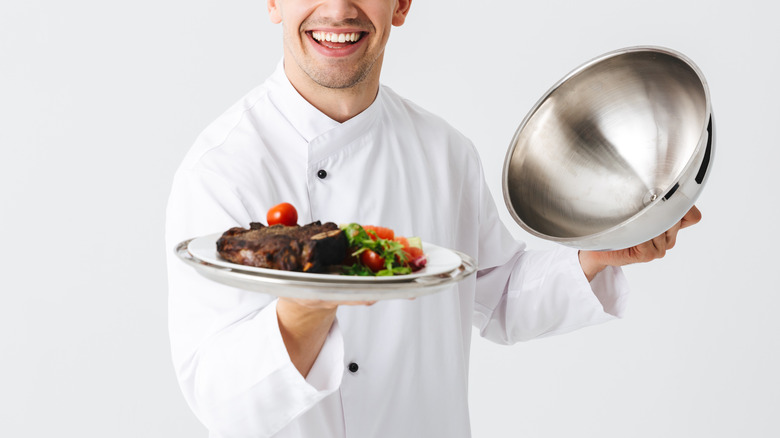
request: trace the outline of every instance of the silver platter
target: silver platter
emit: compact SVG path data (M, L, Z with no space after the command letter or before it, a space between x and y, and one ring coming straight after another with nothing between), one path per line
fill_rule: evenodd
M449 272L435 275L419 277L406 281L400 280L396 282L371 282L369 277L365 282L339 281L337 276L322 274L323 279L293 279L247 271L239 268L230 268L213 264L193 256L188 249L188 245L193 239L189 239L178 244L174 252L181 260L195 268L198 273L211 280L233 287L283 297L324 300L373 301L392 299L408 299L436 293L466 278L476 272L477 266L473 258L459 251L449 250L461 257L461 265Z

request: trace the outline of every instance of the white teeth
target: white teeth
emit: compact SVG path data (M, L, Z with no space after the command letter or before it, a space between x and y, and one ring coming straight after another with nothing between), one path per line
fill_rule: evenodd
M336 42L340 43L351 42L355 42L359 40L361 36L361 33L340 33L340 34L328 32L316 31L312 32L312 36L315 40L320 41Z

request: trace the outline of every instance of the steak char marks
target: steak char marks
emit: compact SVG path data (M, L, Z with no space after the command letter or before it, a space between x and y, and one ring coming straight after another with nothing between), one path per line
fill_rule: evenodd
M331 265L341 264L347 253L347 238L335 223L330 222L323 224L318 221L302 226L289 226L279 225L267 226L258 222L252 222L249 229L238 227L231 228L223 234L217 242L217 251L224 258L233 263L263 268L291 271L321 272Z

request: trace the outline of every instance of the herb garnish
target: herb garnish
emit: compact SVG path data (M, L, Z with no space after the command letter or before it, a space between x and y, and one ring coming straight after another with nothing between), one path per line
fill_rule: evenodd
M360 224L352 223L342 227L347 238L349 247L353 251L351 255L356 258L356 263L342 268L345 275L371 276L373 275L380 276L404 275L412 273L412 269L406 265L408 257L402 244L394 240L380 238L374 230L367 231ZM384 260L384 268L375 272L360 262L360 255L367 251L373 251Z

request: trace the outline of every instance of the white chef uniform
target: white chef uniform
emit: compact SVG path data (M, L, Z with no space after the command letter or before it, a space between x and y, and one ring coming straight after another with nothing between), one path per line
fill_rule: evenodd
M443 121L382 86L372 106L344 123L336 123L308 103L289 83L280 64L275 73L214 122L198 139L175 175L167 212L166 249L169 255L169 319L173 361L186 400L213 437L470 437L467 397L468 366L472 324L487 338L503 344L564 332L612 319L620 314L626 293L625 280L619 269L607 268L589 285L581 270L575 250L563 248L552 252L525 251L523 244L514 241L500 220L485 181L479 157L471 142ZM291 202L298 210L300 224L318 220L340 223L356 222L391 227L399 235L422 237L423 241L468 253L477 259L481 271L447 290L413 300L383 300L372 306L343 306L309 375L304 379L290 361L279 332L273 296L230 288L207 280L173 256L172 248L182 240L264 220L268 208L281 202Z

